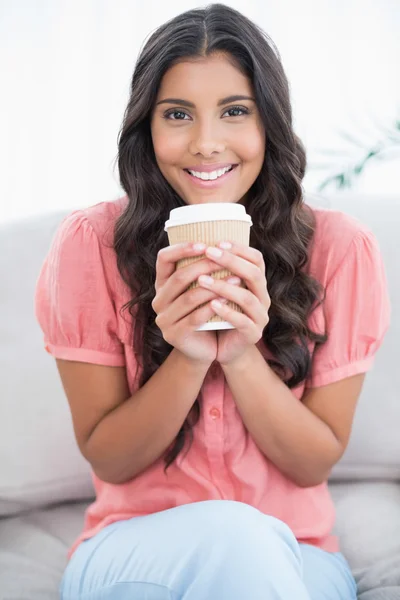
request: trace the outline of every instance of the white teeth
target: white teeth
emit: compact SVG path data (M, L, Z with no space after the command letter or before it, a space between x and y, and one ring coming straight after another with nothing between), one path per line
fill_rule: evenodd
M203 180L214 180L220 177L232 169L232 165L215 171L209 172L199 172L188 170L189 173L195 177L196 177Z

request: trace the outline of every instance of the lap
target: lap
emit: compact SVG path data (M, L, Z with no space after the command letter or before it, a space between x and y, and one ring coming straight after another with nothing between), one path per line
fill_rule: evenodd
M293 597L309 600L355 600L354 583L347 564L341 555L332 555L311 546L299 545L288 527L280 521L242 503L230 501L206 501L182 506L158 513L115 523L105 528L98 534L80 545L71 559L64 576L61 588L61 600L108 600L128 598L134 600L172 600L210 597L210 589L220 598L234 598L226 590L226 583L237 577L236 590L241 586L241 579L248 581L245 597L269 599L259 590L265 583L269 568L271 577L291 581L287 583L278 582L276 587L282 590L291 585L300 590ZM209 590L195 593L193 581L198 585L202 577ZM275 594L274 598L292 597L289 591L288 596ZM243 598L238 591L235 598Z

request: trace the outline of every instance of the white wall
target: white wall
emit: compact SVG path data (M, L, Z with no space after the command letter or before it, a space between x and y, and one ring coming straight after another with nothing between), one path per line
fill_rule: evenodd
M0 222L45 211L85 206L117 197L121 193L114 161L117 150L117 136L128 96L130 78L138 52L146 36L161 23L182 11L203 4L192 0L166 2L158 0L63 0L0 0L0 166ZM337 135L340 130L350 131L372 145L379 135L371 124L373 119L389 127L400 110L398 67L400 52L400 2L395 0L289 0L235 0L225 2L238 9L261 25L278 45L291 86L296 130L306 144L310 166L304 182L305 190L314 191L326 174L312 167L321 160L319 149L340 149L346 146ZM354 189L358 193L399 194L398 171L400 157L398 152L389 160L376 163L358 180Z

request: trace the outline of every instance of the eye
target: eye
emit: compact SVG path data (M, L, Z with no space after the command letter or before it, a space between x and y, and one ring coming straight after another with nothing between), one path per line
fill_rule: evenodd
M164 113L164 118L170 120L185 120L185 117L188 117L187 113L186 113L181 110L173 109Z
M229 113L228 116L233 117L246 115L250 113L249 109L245 107L239 106L233 106L235 107L231 107L224 112L224 114Z

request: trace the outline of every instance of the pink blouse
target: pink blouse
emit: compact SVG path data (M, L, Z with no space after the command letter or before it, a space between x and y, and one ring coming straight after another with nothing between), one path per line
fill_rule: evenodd
M97 498L87 509L82 533L69 550L69 558L80 543L113 522L168 509L183 504L212 499L229 499L246 503L287 523L299 541L315 545L332 552L339 550L337 538L331 534L335 516L334 506L326 483L308 488L299 487L280 472L260 451L244 426L222 372L212 366L204 380L200 421L194 427L194 440L189 453L183 458L181 453L165 474L163 457L127 483L117 485L104 482L92 473ZM136 364L131 323L127 310L120 316L120 309L130 298L130 291L119 275L112 240L114 221L126 206L127 197L100 203L83 210L76 210L64 219L54 237L37 282L35 301L36 316L43 331L46 350L57 358L111 366L125 366L131 394L139 387L135 378ZM291 391L300 400L306 387L323 386L370 369L389 325L390 309L385 271L377 240L366 226L343 212L313 207L317 225L308 265L309 272L326 287L326 301L309 317L312 329L321 332L327 327L329 339L325 344L313 353L312 372L307 381ZM257 346L266 358L270 356L261 340Z

